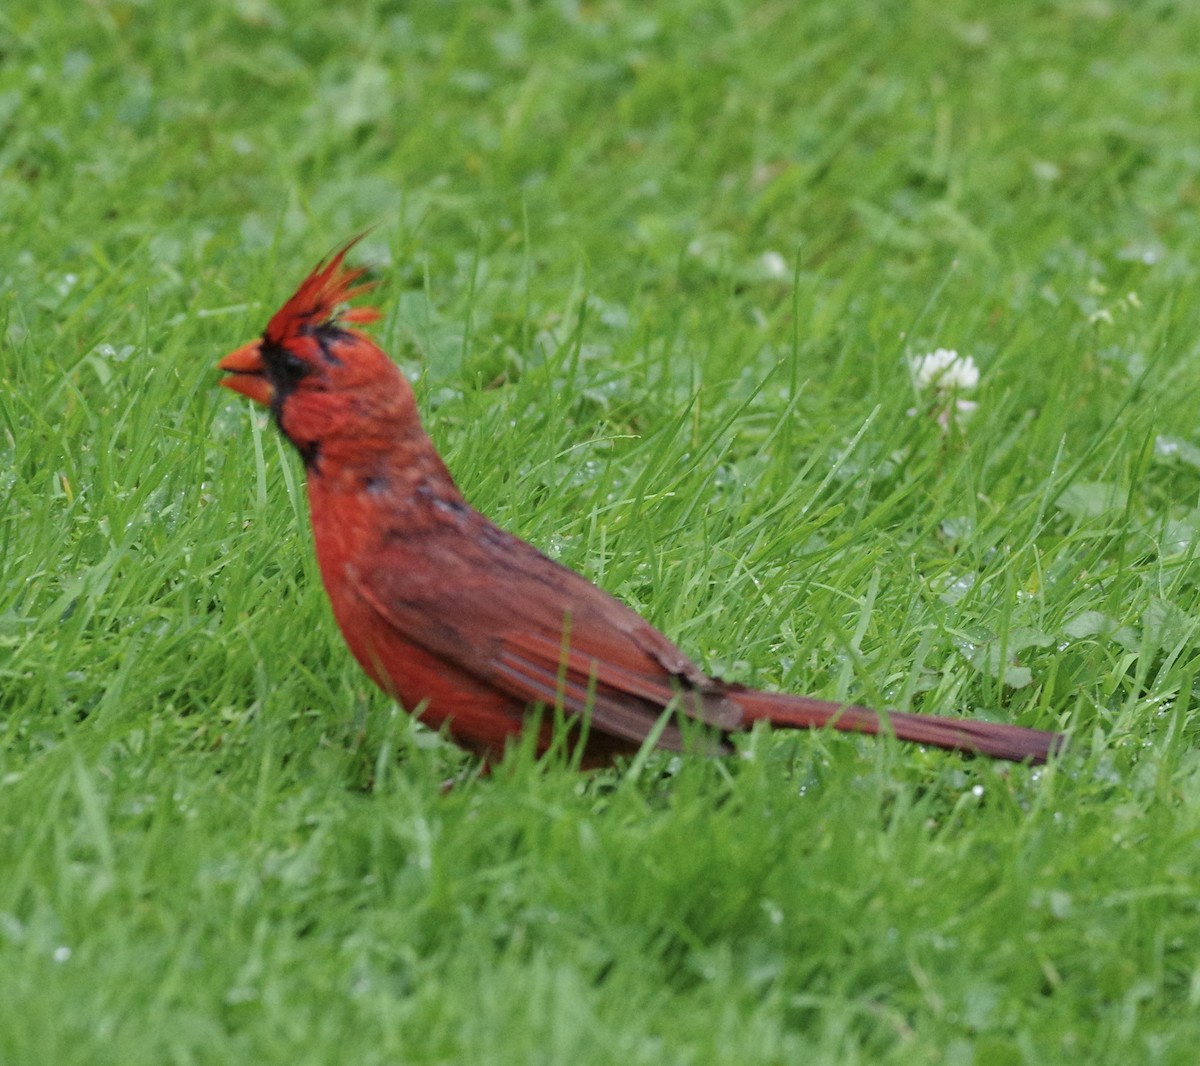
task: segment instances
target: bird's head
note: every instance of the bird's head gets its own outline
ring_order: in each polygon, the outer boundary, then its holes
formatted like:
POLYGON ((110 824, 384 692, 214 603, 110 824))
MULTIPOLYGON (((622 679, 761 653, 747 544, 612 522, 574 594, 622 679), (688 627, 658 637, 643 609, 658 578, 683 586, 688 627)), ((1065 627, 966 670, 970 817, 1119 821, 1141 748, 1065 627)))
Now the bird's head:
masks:
POLYGON ((262 335, 225 356, 217 366, 226 373, 219 384, 271 408, 278 425, 311 465, 324 443, 336 439, 376 437, 385 422, 395 423, 411 405, 411 390, 395 365, 364 333, 353 327, 377 320, 382 314, 374 307, 346 307, 350 300, 373 287, 371 283, 356 284, 367 269, 344 267, 345 256, 355 242, 351 242, 326 261, 319 264, 272 317, 262 335))

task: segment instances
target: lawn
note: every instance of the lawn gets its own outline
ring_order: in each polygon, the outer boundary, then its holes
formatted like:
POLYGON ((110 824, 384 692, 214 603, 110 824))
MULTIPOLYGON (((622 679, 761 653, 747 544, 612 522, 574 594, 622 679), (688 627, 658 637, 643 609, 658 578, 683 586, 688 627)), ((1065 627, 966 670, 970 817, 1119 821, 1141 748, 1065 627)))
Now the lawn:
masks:
POLYGON ((239 1064, 1194 1063, 1200 1032, 1200 709, 1193 692, 1200 621, 1200 9, 1167 2, 753 2, 401 4, 393 0, 40 3, 6 0, 0 27, 0 1064, 239 1064), (379 281, 377 338, 412 378, 430 431, 474 505, 643 612, 714 674, 766 687, 1068 731, 1073 749, 1045 769, 1005 765, 841 734, 751 735, 730 760, 659 755, 585 777, 517 750, 489 777, 369 686, 340 641, 313 561, 300 464, 261 413, 215 386, 219 356, 252 337, 318 258, 364 229, 353 257, 379 281), (913 361, 941 348, 973 361, 979 381, 948 392, 918 380, 913 361))

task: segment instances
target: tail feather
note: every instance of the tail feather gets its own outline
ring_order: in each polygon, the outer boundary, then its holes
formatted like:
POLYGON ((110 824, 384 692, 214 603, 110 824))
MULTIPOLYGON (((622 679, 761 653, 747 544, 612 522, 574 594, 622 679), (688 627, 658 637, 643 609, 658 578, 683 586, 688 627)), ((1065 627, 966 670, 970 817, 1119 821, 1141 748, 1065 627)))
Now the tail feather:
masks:
POLYGON ((779 693, 770 693, 730 686, 729 694, 744 710, 744 723, 747 728, 756 721, 765 721, 775 728, 815 729, 828 727, 840 731, 892 735, 901 740, 1018 762, 1042 763, 1065 747, 1066 739, 1062 734, 1006 724, 922 715, 904 712, 878 712, 862 707, 779 693))

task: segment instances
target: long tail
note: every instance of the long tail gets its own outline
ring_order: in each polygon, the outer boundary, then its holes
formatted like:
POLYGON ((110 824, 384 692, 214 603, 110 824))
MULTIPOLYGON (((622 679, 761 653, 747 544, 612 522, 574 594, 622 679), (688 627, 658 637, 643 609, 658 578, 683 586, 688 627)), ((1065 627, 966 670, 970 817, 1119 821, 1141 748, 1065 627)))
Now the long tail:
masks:
POLYGON ((744 709, 746 728, 761 719, 776 728, 810 729, 827 727, 842 731, 890 735, 902 740, 1017 762, 1042 763, 1065 747, 1066 737, 1062 734, 1012 725, 965 719, 955 719, 894 711, 881 713, 860 706, 839 704, 790 694, 762 692, 731 685, 727 694, 744 709))

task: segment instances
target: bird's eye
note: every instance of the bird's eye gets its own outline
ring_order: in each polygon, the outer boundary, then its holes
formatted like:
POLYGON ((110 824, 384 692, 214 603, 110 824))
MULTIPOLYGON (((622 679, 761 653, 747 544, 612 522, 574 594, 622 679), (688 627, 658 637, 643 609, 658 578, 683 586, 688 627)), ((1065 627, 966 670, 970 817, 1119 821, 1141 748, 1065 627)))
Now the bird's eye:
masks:
POLYGON ((312 367, 301 358, 281 345, 275 344, 265 344, 263 348, 263 359, 266 366, 268 375, 277 389, 284 393, 290 392, 301 380, 312 372, 312 367))
POLYGON ((293 384, 298 381, 309 373, 309 367, 303 360, 290 352, 285 351, 280 364, 283 377, 293 384))

